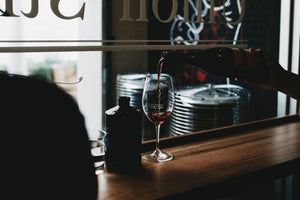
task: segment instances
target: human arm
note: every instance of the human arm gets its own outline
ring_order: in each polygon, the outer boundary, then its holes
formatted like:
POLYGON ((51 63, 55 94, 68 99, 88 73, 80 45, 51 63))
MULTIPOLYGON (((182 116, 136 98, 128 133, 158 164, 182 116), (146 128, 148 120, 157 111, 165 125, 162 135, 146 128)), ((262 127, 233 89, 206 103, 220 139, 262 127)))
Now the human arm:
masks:
POLYGON ((300 100, 300 76, 296 74, 286 71, 271 55, 264 51, 260 49, 249 49, 249 57, 257 57, 260 59, 265 61, 263 62, 266 66, 259 66, 260 68, 264 68, 263 67, 267 69, 267 73, 265 76, 265 80, 262 82, 254 81, 257 79, 251 77, 247 78, 238 78, 237 80, 241 81, 261 87, 268 89, 279 91, 283 93, 296 99, 300 100))

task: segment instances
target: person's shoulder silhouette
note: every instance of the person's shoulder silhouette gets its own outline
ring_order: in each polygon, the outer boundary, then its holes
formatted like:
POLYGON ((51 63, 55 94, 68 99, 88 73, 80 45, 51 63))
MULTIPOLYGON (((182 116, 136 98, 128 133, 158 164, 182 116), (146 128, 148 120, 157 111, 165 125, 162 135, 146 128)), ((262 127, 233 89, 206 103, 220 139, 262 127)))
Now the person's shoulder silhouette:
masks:
POLYGON ((2 185, 8 193, 4 199, 72 199, 82 199, 86 200, 91 199, 95 200, 97 197, 97 177, 95 174, 88 141, 84 118, 80 112, 77 104, 72 97, 52 83, 33 78, 18 75, 0 74, 0 121, 1 145, 2 185))

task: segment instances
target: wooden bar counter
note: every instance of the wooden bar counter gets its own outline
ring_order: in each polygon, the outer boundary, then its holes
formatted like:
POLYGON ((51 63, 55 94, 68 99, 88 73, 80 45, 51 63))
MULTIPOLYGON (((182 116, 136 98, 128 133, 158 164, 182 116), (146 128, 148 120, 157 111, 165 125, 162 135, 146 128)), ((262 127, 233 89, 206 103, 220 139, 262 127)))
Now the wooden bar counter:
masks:
MULTIPOLYGON (((251 123, 245 125, 210 131, 204 134, 218 135, 218 137, 203 137, 200 133, 190 134, 189 139, 177 137, 175 137, 173 142, 167 139, 162 140, 162 146, 170 146, 164 150, 172 153, 176 159, 163 163, 154 163, 146 161, 142 161, 143 168, 137 172, 129 174, 120 174, 105 172, 98 176, 99 186, 98 200, 114 200, 119 199, 123 200, 152 199, 204 199, 218 197, 232 192, 241 191, 246 188, 286 175, 292 174, 299 169, 300 164, 300 123, 298 119, 282 123, 282 120, 275 120, 271 122, 251 123), (178 146, 173 144, 178 144, 177 139, 178 141, 187 140, 178 146)), ((149 147, 153 145, 153 141, 143 145, 149 147)))

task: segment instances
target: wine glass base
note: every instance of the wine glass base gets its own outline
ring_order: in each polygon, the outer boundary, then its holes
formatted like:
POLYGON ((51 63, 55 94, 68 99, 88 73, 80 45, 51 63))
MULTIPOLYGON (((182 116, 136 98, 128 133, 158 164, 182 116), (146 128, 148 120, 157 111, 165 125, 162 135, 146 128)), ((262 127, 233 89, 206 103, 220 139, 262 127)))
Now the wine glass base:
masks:
POLYGON ((157 162, 164 162, 172 160, 174 158, 172 154, 167 152, 163 152, 160 150, 155 150, 155 151, 149 154, 150 153, 147 153, 143 155, 143 159, 148 160, 146 161, 157 162))

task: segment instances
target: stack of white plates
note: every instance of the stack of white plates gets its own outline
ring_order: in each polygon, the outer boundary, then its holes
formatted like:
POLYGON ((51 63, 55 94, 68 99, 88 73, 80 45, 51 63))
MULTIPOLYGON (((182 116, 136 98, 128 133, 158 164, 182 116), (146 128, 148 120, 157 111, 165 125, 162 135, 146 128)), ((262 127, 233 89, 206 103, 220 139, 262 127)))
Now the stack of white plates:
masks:
POLYGON ((145 79, 146 79, 146 74, 139 74, 133 73, 131 74, 119 74, 117 77, 117 81, 116 85, 117 99, 119 98, 117 97, 123 96, 130 97, 130 105, 138 110, 142 111, 142 141, 150 140, 155 138, 154 126, 145 115, 143 111, 142 104, 142 97, 145 79))
POLYGON ((123 75, 118 75, 117 78, 117 82, 116 86, 117 98, 118 100, 118 97, 123 96, 130 97, 130 105, 133 107, 142 111, 142 97, 144 85, 145 80, 146 76, 145 74, 127 74, 123 75))
POLYGON ((197 131, 230 125, 239 123, 241 118, 241 112, 247 103, 250 99, 250 92, 239 86, 233 85, 216 85, 208 84, 203 86, 191 89, 182 89, 177 92, 175 98, 175 106, 170 121, 170 131, 171 135, 180 135, 197 131))

